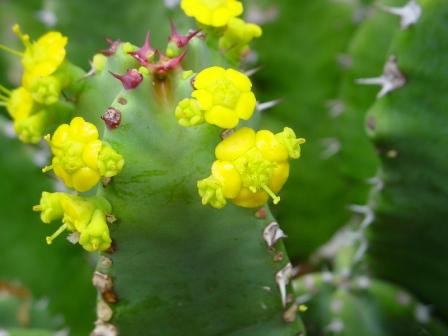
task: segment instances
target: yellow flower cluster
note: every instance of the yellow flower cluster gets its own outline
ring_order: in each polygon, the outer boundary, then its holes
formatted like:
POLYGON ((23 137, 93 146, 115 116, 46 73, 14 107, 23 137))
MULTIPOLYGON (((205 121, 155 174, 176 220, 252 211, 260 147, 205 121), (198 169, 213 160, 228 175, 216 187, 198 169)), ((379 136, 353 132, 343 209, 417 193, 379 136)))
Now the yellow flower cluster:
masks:
POLYGON ((267 202, 269 196, 273 198, 275 205, 281 199, 275 194, 281 190, 289 175, 289 159, 296 159, 300 157, 300 145, 306 141, 301 138, 297 138, 293 130, 285 127, 282 132, 275 134, 266 130, 256 132, 250 128, 245 127, 240 129, 219 143, 215 150, 216 161, 212 165, 211 176, 198 182, 198 189, 204 205, 209 204, 217 209, 225 206, 228 200, 241 207, 251 208, 260 206, 267 202))
POLYGON ((256 105, 256 100, 255 96, 251 90, 252 86, 250 79, 244 74, 233 69, 225 69, 221 67, 214 66, 201 71, 196 77, 194 81, 194 90, 191 98, 184 99, 178 105, 175 112, 176 117, 181 125, 186 126, 193 126, 202 123, 204 120, 210 124, 216 125, 222 128, 231 128, 236 127, 240 119, 247 120, 251 118, 256 105))
POLYGON ((237 0, 181 0, 181 9, 189 16, 193 17, 200 23, 204 25, 216 27, 222 27, 226 25, 231 18, 241 15, 243 11, 243 6, 241 2, 237 0))
POLYGON ((229 54, 230 57, 237 59, 242 55, 246 54, 249 50, 249 45, 252 40, 261 36, 262 35, 262 31, 261 27, 255 24, 251 23, 247 23, 243 20, 238 18, 232 18, 228 23, 227 27, 223 35, 219 40, 219 47, 229 54))
POLYGON ((21 141, 28 143, 36 143, 40 141, 49 113, 45 106, 55 104, 59 99, 62 86, 61 81, 55 74, 63 63, 66 55, 65 47, 68 39, 58 32, 49 32, 42 36, 36 42, 31 42, 29 35, 22 33, 19 26, 15 25, 12 30, 18 35, 25 47, 24 52, 18 52, 0 44, 0 48, 20 57, 23 67, 22 86, 14 90, 9 90, 0 85, 0 104, 6 107, 14 122, 14 127, 21 141))
POLYGON ((84 249, 90 252, 107 250, 111 244, 111 240, 106 218, 106 214, 110 214, 112 209, 110 203, 102 197, 95 196, 86 198, 59 192, 53 193, 43 192, 41 197, 40 204, 33 207, 33 211, 41 211, 40 217, 43 222, 48 224, 55 220, 62 219, 62 225, 53 235, 46 238, 48 244, 52 244, 54 239, 66 230, 77 234, 77 240, 84 249))
POLYGON ((194 17, 200 24, 217 28, 224 28, 218 32, 221 36, 219 40, 219 47, 227 54, 229 58, 237 60, 249 50, 248 46, 252 39, 262 36, 262 30, 258 25, 251 23, 247 23, 239 17, 243 12, 243 6, 241 2, 236 0, 181 0, 181 7, 187 16, 194 17))
POLYGON ((101 177, 111 177, 116 175, 122 170, 124 163, 124 158, 108 145, 100 140, 96 126, 79 117, 73 118, 70 124, 63 124, 59 126, 52 136, 48 135, 44 138, 48 141, 53 154, 52 165, 44 168, 44 172, 53 169, 55 174, 62 179, 66 186, 74 189, 80 192, 88 191, 98 183, 101 177))

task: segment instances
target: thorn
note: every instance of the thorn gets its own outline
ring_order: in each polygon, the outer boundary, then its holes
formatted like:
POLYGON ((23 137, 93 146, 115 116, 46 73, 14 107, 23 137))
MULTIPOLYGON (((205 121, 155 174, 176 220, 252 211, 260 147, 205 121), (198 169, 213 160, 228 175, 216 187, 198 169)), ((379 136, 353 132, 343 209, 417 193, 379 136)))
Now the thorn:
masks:
POLYGON ((328 271, 324 271, 323 273, 322 271, 322 281, 325 283, 332 283, 333 279, 334 278, 333 273, 332 273, 328 271))
POLYGON ((345 110, 345 104, 340 100, 330 100, 326 102, 326 106, 328 109, 329 114, 332 118, 336 118, 343 114, 345 110))
POLYGON ((347 70, 352 68, 353 64, 353 60, 351 55, 349 54, 338 54, 336 58, 336 61, 339 66, 343 69, 345 69, 347 70))
POLYGON ((367 183, 372 185, 373 186, 373 190, 374 192, 378 192, 381 191, 384 187, 384 182, 378 175, 367 180, 367 183))
POLYGON ((321 144, 325 147, 324 151, 321 154, 321 159, 326 160, 337 154, 341 149, 342 146, 340 140, 336 138, 327 138, 321 140, 321 144))
POLYGON ((378 93, 377 98, 380 98, 397 89, 404 86, 406 82, 406 78, 401 72, 398 67, 396 58, 395 56, 391 56, 385 65, 383 73, 380 77, 359 79, 354 82, 363 85, 378 85, 382 87, 380 92, 378 93))
POLYGON ((409 305, 411 302, 411 297, 408 293, 403 291, 399 291, 396 296, 396 299, 399 304, 405 306, 409 305))
POLYGON ((111 290, 113 286, 112 279, 109 275, 96 271, 95 271, 92 279, 92 283, 94 287, 98 289, 101 293, 104 293, 111 290))
POLYGON ((90 335, 91 336, 118 336, 118 332, 117 328, 113 325, 109 323, 100 323, 96 324, 95 328, 90 335))
POLYGON ((98 322, 102 323, 110 321, 113 315, 113 311, 110 307, 104 300, 100 299, 97 303, 96 311, 97 321, 95 322, 98 322))
POLYGON ((111 56, 115 54, 119 45, 121 44, 121 41, 119 40, 115 40, 115 41, 109 38, 106 38, 106 42, 109 44, 109 48, 108 49, 104 49, 100 51, 103 55, 107 56, 111 56))
POLYGON ((290 323, 294 322, 297 316, 298 306, 296 303, 293 303, 283 314, 283 318, 285 322, 290 323))
POLYGON ((273 247, 279 240, 287 237, 277 222, 272 222, 264 229, 263 234, 263 238, 267 244, 269 248, 273 247))
POLYGON ((336 299, 334 301, 333 299, 330 305, 330 309, 333 313, 337 314, 340 313, 343 307, 343 303, 342 300, 336 299))
POLYGON ((112 214, 106 214, 106 220, 108 224, 112 224, 116 222, 117 220, 117 218, 112 214))
POLYGON ((291 263, 288 263, 285 267, 277 272, 275 278, 281 294, 281 298, 283 306, 284 307, 286 306, 287 300, 287 291, 286 287, 289 283, 292 278, 297 274, 297 269, 294 268, 291 263))
POLYGON ((430 320, 430 316, 431 310, 429 306, 426 306, 422 304, 418 304, 415 309, 414 313, 415 319, 419 322, 423 324, 427 324, 430 320))
POLYGON ((385 12, 401 17, 401 29, 404 30, 410 26, 416 24, 419 20, 421 16, 422 12, 422 8, 416 0, 410 0, 407 4, 401 7, 391 7, 383 5, 378 6, 385 12))
POLYGON ((258 112, 264 112, 262 111, 268 110, 280 104, 282 101, 281 99, 277 99, 275 100, 274 100, 262 103, 257 103, 257 104, 256 108, 258 112))
POLYGON ((327 331, 335 333, 339 333, 343 331, 344 329, 344 323, 343 321, 339 319, 335 319, 325 328, 327 331))
POLYGON ((357 288, 362 289, 366 289, 370 288, 371 284, 371 281, 369 277, 365 276, 359 276, 356 280, 356 284, 357 288))
POLYGON ((167 8, 172 9, 176 7, 179 3, 179 0, 164 0, 164 3, 167 8))
POLYGON ((67 237, 67 239, 72 245, 73 243, 73 245, 78 243, 79 242, 80 234, 79 232, 74 232, 70 233, 67 237))
POLYGON ((375 117, 371 116, 368 116, 366 124, 367 128, 371 131, 375 131, 376 127, 376 121, 375 117))
POLYGON ((246 76, 250 77, 251 76, 252 76, 262 69, 263 67, 264 66, 259 66, 248 70, 244 72, 246 76))
POLYGON ((367 205, 363 206, 359 205, 352 205, 348 208, 352 211, 359 214, 364 215, 364 219, 361 224, 360 226, 363 230, 364 229, 373 222, 375 218, 373 210, 367 205))

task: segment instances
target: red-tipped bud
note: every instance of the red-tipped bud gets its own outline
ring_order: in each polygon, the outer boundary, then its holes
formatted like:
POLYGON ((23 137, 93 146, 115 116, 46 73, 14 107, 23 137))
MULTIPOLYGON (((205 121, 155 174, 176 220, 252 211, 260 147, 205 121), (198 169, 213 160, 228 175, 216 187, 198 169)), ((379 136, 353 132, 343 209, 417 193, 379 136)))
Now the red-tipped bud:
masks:
POLYGON ((188 45, 188 44, 192 38, 199 34, 200 30, 192 31, 191 31, 186 35, 182 35, 178 33, 174 23, 171 19, 170 21, 171 30, 171 34, 169 38, 169 42, 173 43, 179 48, 183 48, 188 45))
POLYGON ((150 38, 150 33, 148 32, 145 39, 144 45, 139 49, 137 51, 129 52, 129 54, 133 56, 141 65, 146 66, 148 63, 149 58, 153 56, 155 54, 156 50, 151 47, 150 38))
POLYGON ((101 118, 102 119, 103 119, 108 129, 114 129, 118 127, 120 125, 121 121, 121 113, 118 109, 111 107, 109 107, 101 118))
POLYGON ((106 56, 111 56, 115 54, 119 45, 121 44, 121 41, 119 40, 115 40, 115 41, 109 38, 106 38, 107 43, 109 44, 109 47, 110 48, 101 50, 101 53, 106 56))
MULTIPOLYGON (((187 52, 188 51, 184 51, 181 55, 178 56, 173 58, 169 58, 163 55, 161 55, 159 60, 157 63, 153 64, 148 64, 147 67, 155 74, 163 76, 170 71, 174 70, 180 63, 184 58, 187 52)), ((158 55, 159 53, 157 50, 156 54, 158 55)))
POLYGON ((110 72, 113 76, 122 82, 124 89, 129 90, 129 89, 133 89, 135 88, 142 82, 143 78, 142 74, 137 70, 135 69, 129 69, 126 73, 125 75, 121 75, 110 72))

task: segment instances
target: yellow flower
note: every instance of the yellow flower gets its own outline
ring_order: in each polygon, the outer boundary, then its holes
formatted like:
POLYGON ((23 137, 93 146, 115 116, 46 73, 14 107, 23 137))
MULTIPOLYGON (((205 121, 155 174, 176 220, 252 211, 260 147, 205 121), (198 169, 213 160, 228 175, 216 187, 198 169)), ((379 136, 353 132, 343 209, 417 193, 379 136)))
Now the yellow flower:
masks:
POLYGON ((23 87, 20 87, 14 90, 10 91, 3 87, 0 87, 0 93, 2 90, 4 95, 0 94, 0 101, 4 102, 7 110, 14 121, 19 120, 23 120, 29 117, 33 109, 33 99, 31 93, 23 87))
POLYGON ((99 181, 101 177, 111 177, 117 175, 123 167, 124 163, 124 158, 111 148, 111 147, 100 140, 97 128, 92 124, 80 117, 76 117, 71 121, 70 125, 64 124, 58 127, 51 138, 49 135, 45 138, 49 142, 53 154, 52 165, 43 169, 46 171, 53 169, 55 174, 62 179, 67 186, 81 192, 87 191, 96 185, 99 181))
POLYGON ((232 128, 238 125, 239 119, 247 120, 251 118, 256 105, 256 100, 255 96, 251 90, 252 84, 249 78, 244 74, 233 69, 225 69, 221 67, 213 66, 202 71, 195 77, 194 84, 195 89, 192 94, 193 99, 182 100, 178 105, 176 109, 176 116, 180 124, 184 126, 196 125, 204 120, 208 123, 224 128, 232 128))
POLYGON ((266 130, 256 132, 250 128, 242 128, 218 144, 215 150, 216 161, 212 164, 212 174, 207 178, 198 182, 198 189, 204 205, 208 203, 215 208, 221 208, 226 205, 227 200, 231 200, 234 204, 248 208, 257 207, 267 202, 269 196, 273 198, 275 205, 281 200, 275 193, 281 190, 289 175, 289 159, 300 157, 300 145, 304 143, 305 139, 297 139, 293 131, 289 128, 285 128, 282 132, 275 134, 266 130))
POLYGON ((79 241, 80 245, 82 245, 84 249, 90 252, 97 251, 103 251, 107 250, 110 246, 112 241, 111 240, 108 226, 106 220, 106 216, 102 210, 99 209, 94 212, 91 220, 87 227, 81 232, 79 241))
POLYGON ((248 46, 252 39, 262 36, 262 29, 257 24, 247 23, 243 20, 238 18, 232 18, 229 22, 225 31, 223 35, 219 41, 219 47, 224 50, 232 56, 239 58, 240 56, 248 51, 248 46))
POLYGON ((194 17, 199 23, 210 26, 217 27, 222 27, 226 25, 231 18, 241 15, 243 11, 243 6, 241 2, 236 0, 181 0, 181 7, 187 16, 194 17))
POLYGON ((24 67, 24 73, 22 81, 24 86, 28 87, 36 78, 48 76, 54 73, 64 61, 66 55, 66 51, 65 49, 68 39, 59 32, 53 31, 47 33, 40 37, 37 41, 31 42, 29 35, 22 33, 18 24, 13 26, 13 30, 21 39, 25 47, 22 58, 22 63, 24 67))
POLYGON ((59 192, 53 193, 43 192, 39 205, 34 206, 32 210, 41 212, 41 220, 45 223, 49 223, 55 220, 62 219, 63 224, 58 228, 54 234, 46 238, 48 244, 52 244, 53 240, 66 231, 80 233, 79 243, 88 251, 102 251, 110 247, 111 241, 109 234, 109 230, 106 221, 106 213, 110 213, 112 209, 110 204, 104 197, 94 196, 86 198, 59 192))

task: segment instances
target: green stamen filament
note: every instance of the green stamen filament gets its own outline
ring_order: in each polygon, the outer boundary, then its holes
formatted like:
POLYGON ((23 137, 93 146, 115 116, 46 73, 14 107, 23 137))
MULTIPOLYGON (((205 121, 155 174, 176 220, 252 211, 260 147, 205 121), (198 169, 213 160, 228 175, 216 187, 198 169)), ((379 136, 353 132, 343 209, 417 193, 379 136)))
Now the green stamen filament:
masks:
POLYGON ((0 45, 0 50, 3 50, 15 56, 22 57, 24 56, 23 52, 18 51, 1 44, 0 45))
POLYGON ((43 210, 42 206, 40 205, 34 205, 32 208, 33 211, 38 212, 43 210))
POLYGON ((9 95, 7 96, 11 95, 11 90, 8 90, 7 88, 0 84, 0 92, 2 92, 7 95, 9 95))
POLYGON ((53 168, 53 166, 51 165, 47 166, 43 168, 42 167, 42 172, 45 173, 46 173, 52 170, 53 168))
POLYGON ((262 184, 264 185, 261 185, 262 189, 273 199, 273 203, 276 204, 278 204, 280 201, 280 197, 276 195, 275 194, 266 184, 262 184))
POLYGON ((51 245, 54 239, 56 238, 67 229, 67 224, 63 224, 63 225, 59 227, 57 231, 50 236, 48 236, 46 237, 46 241, 48 245, 51 245))

